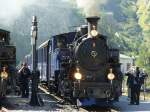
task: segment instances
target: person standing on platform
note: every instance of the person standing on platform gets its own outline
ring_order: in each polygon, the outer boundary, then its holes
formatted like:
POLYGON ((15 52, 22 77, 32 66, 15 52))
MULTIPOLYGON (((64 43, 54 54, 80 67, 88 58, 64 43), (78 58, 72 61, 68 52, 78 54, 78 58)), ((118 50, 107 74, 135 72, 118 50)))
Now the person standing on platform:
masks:
POLYGON ((19 76, 19 78, 21 86, 21 90, 22 98, 28 98, 29 96, 29 78, 31 77, 31 73, 26 63, 23 63, 23 65, 19 71, 18 70, 19 76))
POLYGON ((147 85, 145 84, 146 82, 147 77, 148 79, 148 74, 146 73, 144 69, 142 69, 139 77, 140 77, 141 81, 141 86, 143 87, 140 87, 144 90, 147 88, 145 86, 147 85))
POLYGON ((140 72, 139 67, 136 67, 136 69, 134 73, 132 75, 130 79, 130 82, 129 82, 131 86, 131 97, 130 104, 133 105, 134 104, 139 105, 139 100, 140 102, 139 96, 140 98, 140 90, 141 86, 140 77, 139 78, 140 72))
POLYGON ((131 96, 131 82, 130 84, 131 80, 131 79, 133 75, 133 71, 134 73, 133 68, 132 68, 126 73, 125 74, 127 77, 127 81, 126 85, 127 85, 128 96, 128 100, 130 100, 131 96))
POLYGON ((0 83, 0 97, 5 97, 7 88, 8 72, 7 74, 6 67, 2 67, 2 72, 0 74, 0 80, 1 78, 0 83))

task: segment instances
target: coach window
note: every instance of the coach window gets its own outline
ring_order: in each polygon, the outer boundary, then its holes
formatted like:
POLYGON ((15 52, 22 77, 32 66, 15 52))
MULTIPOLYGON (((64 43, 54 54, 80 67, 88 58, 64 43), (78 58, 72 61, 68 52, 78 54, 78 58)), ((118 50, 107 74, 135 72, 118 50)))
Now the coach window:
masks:
POLYGON ((49 48, 49 53, 51 53, 51 45, 49 48))
POLYGON ((5 38, 3 36, 1 37, 0 38, 0 42, 5 42, 5 38))
POLYGON ((61 43, 63 42, 59 41, 57 43, 57 47, 60 48, 61 48, 63 44, 61 43))

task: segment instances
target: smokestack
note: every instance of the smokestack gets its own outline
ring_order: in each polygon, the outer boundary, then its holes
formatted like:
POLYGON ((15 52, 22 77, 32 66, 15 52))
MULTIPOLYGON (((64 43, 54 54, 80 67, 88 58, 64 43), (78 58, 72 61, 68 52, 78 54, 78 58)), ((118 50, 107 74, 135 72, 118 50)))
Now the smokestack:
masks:
POLYGON ((97 30, 97 27, 98 21, 100 18, 96 16, 91 16, 93 17, 88 17, 86 18, 88 23, 88 35, 90 35, 91 30, 97 30))

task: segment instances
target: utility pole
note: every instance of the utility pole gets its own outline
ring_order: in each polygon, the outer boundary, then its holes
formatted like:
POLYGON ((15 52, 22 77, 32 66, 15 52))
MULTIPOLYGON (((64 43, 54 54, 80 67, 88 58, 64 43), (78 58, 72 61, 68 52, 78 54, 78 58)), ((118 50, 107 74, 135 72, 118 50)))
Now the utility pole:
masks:
POLYGON ((31 37, 32 53, 32 87, 31 91, 32 90, 30 102, 29 104, 32 106, 42 106, 43 104, 43 102, 38 93, 38 81, 40 73, 38 72, 37 67, 37 52, 36 48, 37 38, 38 27, 37 26, 37 20, 36 16, 33 16, 32 21, 31 33, 31 37))

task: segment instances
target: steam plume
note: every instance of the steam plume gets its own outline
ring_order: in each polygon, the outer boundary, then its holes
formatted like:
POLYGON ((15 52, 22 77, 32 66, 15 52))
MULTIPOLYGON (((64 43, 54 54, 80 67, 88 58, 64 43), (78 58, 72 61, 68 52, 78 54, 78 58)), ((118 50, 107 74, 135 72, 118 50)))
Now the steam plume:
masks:
POLYGON ((89 16, 98 16, 100 13, 100 5, 106 4, 105 3, 109 0, 76 0, 77 6, 77 7, 82 9, 84 14, 86 14, 84 15, 88 17, 89 16))

